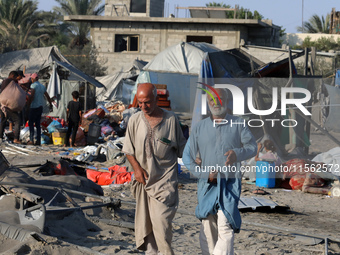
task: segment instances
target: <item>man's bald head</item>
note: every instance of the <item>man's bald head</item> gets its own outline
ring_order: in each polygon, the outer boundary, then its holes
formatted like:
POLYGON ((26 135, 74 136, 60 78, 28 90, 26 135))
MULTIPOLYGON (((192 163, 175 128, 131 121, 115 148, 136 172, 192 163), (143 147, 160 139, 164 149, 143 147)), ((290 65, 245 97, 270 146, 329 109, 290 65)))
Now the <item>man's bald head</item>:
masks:
POLYGON ((155 86, 151 83, 142 83, 138 85, 137 92, 137 97, 139 93, 141 93, 145 95, 149 95, 151 96, 153 95, 156 99, 157 95, 157 90, 155 86))
POLYGON ((144 113, 151 116, 153 113, 156 108, 157 110, 157 100, 158 102, 157 95, 157 90, 155 86, 153 84, 149 83, 142 83, 138 86, 136 95, 139 106, 144 113))

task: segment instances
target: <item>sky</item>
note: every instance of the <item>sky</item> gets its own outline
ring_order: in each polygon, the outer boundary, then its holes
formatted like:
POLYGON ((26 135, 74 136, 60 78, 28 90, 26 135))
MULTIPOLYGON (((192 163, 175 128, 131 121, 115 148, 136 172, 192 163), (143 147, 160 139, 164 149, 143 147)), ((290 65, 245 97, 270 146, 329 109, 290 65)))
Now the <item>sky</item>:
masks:
MULTIPOLYGON (((252 11, 256 10, 263 15, 265 19, 271 19, 275 25, 281 26, 286 29, 286 33, 297 33, 297 26, 301 26, 302 22, 302 16, 304 21, 307 21, 312 15, 316 14, 324 17, 331 12, 332 8, 335 7, 337 11, 340 11, 340 0, 249 0, 227 1, 219 0, 215 1, 203 0, 165 0, 165 15, 174 14, 179 17, 186 17, 188 14, 186 10, 175 10, 176 6, 182 7, 195 6, 204 6, 210 2, 224 3, 233 7, 237 4, 241 7, 243 7, 252 11), (303 3, 304 8, 301 7, 303 3)), ((58 5, 55 0, 39 0, 39 9, 42 10, 48 11, 52 10, 52 7, 58 5)), ((105 0, 102 0, 104 4, 105 0)))

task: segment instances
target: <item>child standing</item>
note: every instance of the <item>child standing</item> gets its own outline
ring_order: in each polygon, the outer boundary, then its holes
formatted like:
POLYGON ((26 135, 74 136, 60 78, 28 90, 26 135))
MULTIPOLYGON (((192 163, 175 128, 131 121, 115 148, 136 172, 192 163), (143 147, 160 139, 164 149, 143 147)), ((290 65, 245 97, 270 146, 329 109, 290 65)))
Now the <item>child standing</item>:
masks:
POLYGON ((77 91, 73 91, 72 94, 73 100, 68 103, 67 110, 67 118, 68 128, 66 136, 66 140, 64 146, 69 146, 69 139, 72 132, 72 134, 71 147, 75 146, 75 143, 76 135, 81 119, 82 114, 80 104, 79 100, 78 102, 79 96, 79 92, 77 91))

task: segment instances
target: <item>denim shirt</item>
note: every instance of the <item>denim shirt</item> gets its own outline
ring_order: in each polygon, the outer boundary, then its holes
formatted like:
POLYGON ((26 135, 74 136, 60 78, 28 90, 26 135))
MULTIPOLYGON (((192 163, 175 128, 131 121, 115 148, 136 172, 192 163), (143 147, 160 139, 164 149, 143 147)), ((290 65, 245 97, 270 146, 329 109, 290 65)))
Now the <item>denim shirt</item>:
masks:
POLYGON ((198 178, 198 188, 197 192, 198 200, 198 205, 195 212, 197 218, 202 219, 206 218, 210 214, 216 214, 218 210, 222 210, 235 232, 239 232, 241 224, 241 217, 238 208, 238 204, 241 192, 241 181, 240 162, 256 155, 257 145, 254 137, 246 125, 245 121, 238 117, 227 115, 222 123, 218 124, 214 122, 211 118, 207 118, 201 121, 193 128, 190 136, 183 153, 183 162, 193 175, 198 178), (224 165, 228 157, 223 155, 229 150, 233 150, 237 157, 237 162, 228 168, 224 165), (209 173, 213 170, 218 170, 217 184, 209 183, 208 180, 209 173), (202 161, 200 166, 194 161, 198 156, 202 161))
POLYGON ((46 91, 46 87, 38 81, 37 81, 32 84, 31 85, 31 89, 33 89, 35 90, 34 97, 31 103, 30 107, 33 108, 37 108, 41 106, 44 106, 45 102, 44 94, 46 91))

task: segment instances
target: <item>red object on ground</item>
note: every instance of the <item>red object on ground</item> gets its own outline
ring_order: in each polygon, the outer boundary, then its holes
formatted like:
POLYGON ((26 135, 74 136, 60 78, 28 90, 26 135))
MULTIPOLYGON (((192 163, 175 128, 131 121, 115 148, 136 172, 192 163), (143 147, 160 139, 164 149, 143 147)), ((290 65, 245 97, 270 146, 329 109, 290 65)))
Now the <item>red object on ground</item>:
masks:
POLYGON ((59 164, 55 167, 54 171, 55 175, 78 175, 75 172, 65 160, 61 160, 59 164))
MULTIPOLYGON (((326 181, 313 172, 317 169, 322 169, 323 164, 319 162, 315 162, 303 159, 293 159, 281 164, 287 169, 284 173, 284 179, 289 179, 289 186, 294 190, 302 190, 303 187, 309 187, 307 186, 316 187, 322 187, 326 181)), ((283 187, 283 185, 280 186, 283 187)))
POLYGON ((114 177, 115 179, 114 183, 117 184, 122 184, 127 183, 131 181, 131 177, 133 173, 131 172, 127 172, 126 167, 121 167, 117 165, 114 166, 109 168, 109 170, 115 172, 114 177))
POLYGON ((108 185, 113 183, 116 184, 123 184, 131 181, 132 172, 128 172, 126 171, 126 167, 122 167, 117 165, 114 166, 109 168, 109 172, 102 172, 90 169, 86 170, 86 177, 99 185, 108 185))
MULTIPOLYGON (((46 129, 50 123, 54 120, 58 121, 62 126, 63 127, 67 126, 66 125, 66 121, 65 120, 61 118, 57 118, 49 116, 42 116, 41 119, 41 126, 45 127, 46 129)), ((25 127, 28 127, 28 121, 25 125, 25 127)))
POLYGON ((86 169, 86 175, 88 179, 98 184, 99 185, 108 185, 112 183, 113 183, 114 179, 111 179, 111 173, 105 172, 95 171, 97 170, 86 169))

